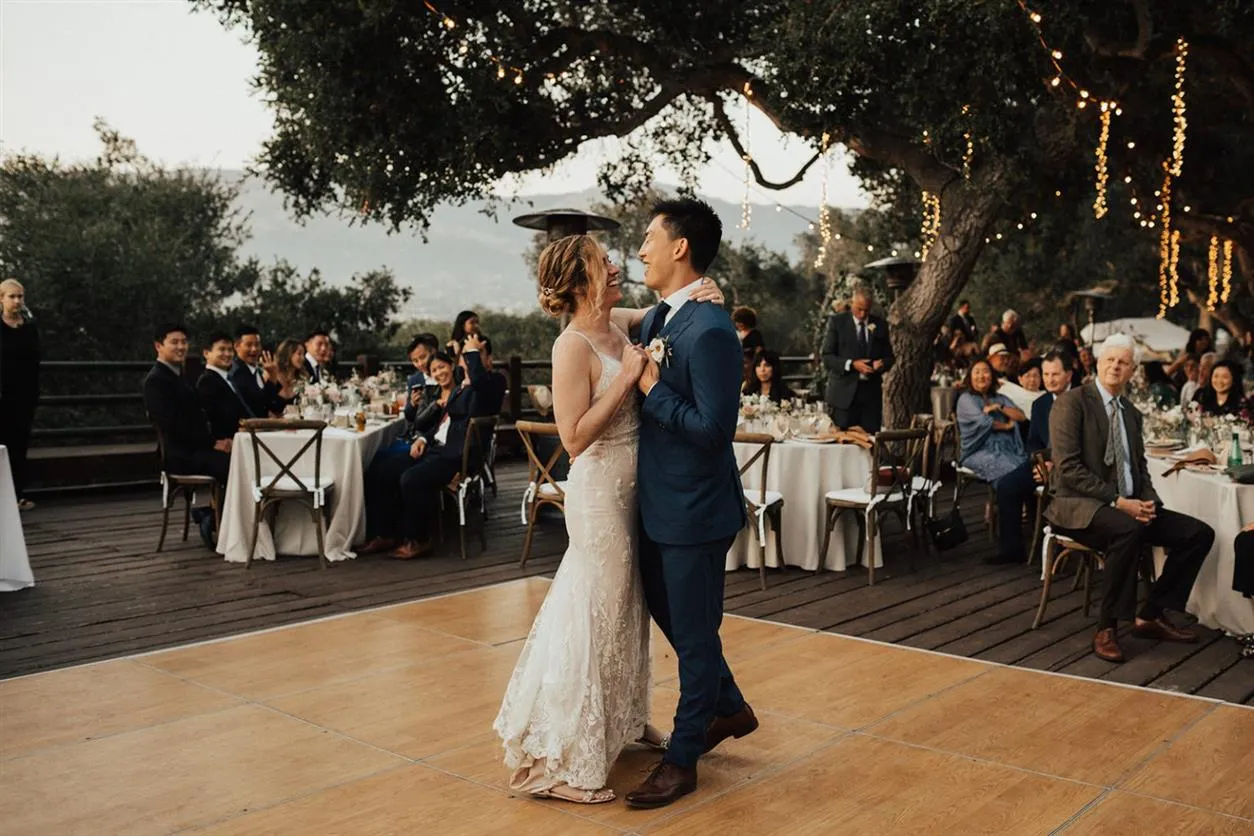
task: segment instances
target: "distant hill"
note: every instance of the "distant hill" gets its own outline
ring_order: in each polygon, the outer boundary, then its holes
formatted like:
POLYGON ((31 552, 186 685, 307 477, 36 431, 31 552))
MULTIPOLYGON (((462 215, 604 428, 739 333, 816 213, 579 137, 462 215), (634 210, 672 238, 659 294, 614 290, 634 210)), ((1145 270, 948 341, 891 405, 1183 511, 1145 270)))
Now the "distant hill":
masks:
MULTIPOLYGON (((426 243, 413 231, 389 235, 380 225, 353 226, 345 219, 332 216, 315 217, 300 225, 284 207, 282 196, 271 192, 264 182, 233 171, 223 171, 224 179, 242 182, 238 205, 249 213, 252 236, 242 251, 267 263, 281 257, 304 270, 319 268, 330 283, 344 282, 353 275, 382 265, 391 269, 401 283, 415 292, 404 316, 450 318, 463 308, 478 307, 521 312, 536 308, 535 290, 522 257, 530 244, 532 232, 510 224, 512 216, 555 207, 586 209, 602 198, 594 189, 578 193, 534 196, 500 208, 496 220, 483 213, 484 203, 442 207, 435 212, 426 243)), ((713 199, 709 201, 724 220, 727 238, 735 243, 753 239, 771 249, 797 258, 794 237, 806 230, 807 222, 772 205, 755 205, 750 230, 738 229, 741 206, 713 199)), ((790 207, 809 219, 817 216, 817 207, 790 207)))

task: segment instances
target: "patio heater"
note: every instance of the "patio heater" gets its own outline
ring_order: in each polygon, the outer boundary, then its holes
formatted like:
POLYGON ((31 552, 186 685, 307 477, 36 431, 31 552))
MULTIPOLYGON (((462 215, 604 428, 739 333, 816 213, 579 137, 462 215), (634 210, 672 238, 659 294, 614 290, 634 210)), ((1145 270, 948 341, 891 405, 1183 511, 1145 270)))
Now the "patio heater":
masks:
POLYGON ((614 231, 622 225, 613 219, 570 208, 557 208, 518 216, 511 221, 518 227, 546 232, 546 244, 570 235, 585 234, 594 231, 614 231))
POLYGON ((872 262, 863 266, 863 271, 883 271, 885 276, 885 283, 891 293, 894 302, 904 290, 906 290, 916 277, 920 266, 922 262, 912 258, 893 256, 872 262))
MULTIPOLYGON (((1098 313, 1108 300, 1112 299, 1112 293, 1100 287, 1096 287, 1085 290, 1074 292, 1067 297, 1068 306, 1079 299, 1087 315, 1087 322, 1090 327, 1090 334, 1095 335, 1095 324, 1098 313)), ((1078 331, 1083 331, 1082 325, 1078 331)))

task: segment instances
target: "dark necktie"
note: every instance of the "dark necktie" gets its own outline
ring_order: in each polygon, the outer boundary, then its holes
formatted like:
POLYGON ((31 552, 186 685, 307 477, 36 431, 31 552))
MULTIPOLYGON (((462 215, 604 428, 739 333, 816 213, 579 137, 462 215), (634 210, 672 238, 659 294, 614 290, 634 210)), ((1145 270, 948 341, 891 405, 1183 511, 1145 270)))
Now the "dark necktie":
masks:
POLYGON ((858 322, 858 334, 857 339, 858 343, 859 359, 865 359, 869 358, 869 346, 867 336, 865 319, 858 322))
POLYGON ((646 346, 650 343, 657 337, 665 323, 666 318, 671 309, 669 305, 663 300, 656 306, 653 319, 650 325, 649 331, 645 338, 644 342, 646 346))

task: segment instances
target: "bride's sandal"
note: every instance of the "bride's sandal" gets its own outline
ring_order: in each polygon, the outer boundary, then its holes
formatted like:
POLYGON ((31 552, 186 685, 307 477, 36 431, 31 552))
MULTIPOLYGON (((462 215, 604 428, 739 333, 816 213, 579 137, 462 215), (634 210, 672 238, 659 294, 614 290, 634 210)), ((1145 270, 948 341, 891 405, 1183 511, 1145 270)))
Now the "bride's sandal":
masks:
POLYGON ((659 751, 664 752, 668 749, 670 741, 670 735, 664 735, 659 729, 647 724, 641 737, 637 739, 636 743, 659 751))
POLYGON ((612 789, 608 788, 593 790, 583 790, 572 787, 566 784, 560 784, 545 790, 534 791, 530 794, 535 798, 560 800, 573 803, 591 805, 607 803, 616 800, 616 795, 612 789))

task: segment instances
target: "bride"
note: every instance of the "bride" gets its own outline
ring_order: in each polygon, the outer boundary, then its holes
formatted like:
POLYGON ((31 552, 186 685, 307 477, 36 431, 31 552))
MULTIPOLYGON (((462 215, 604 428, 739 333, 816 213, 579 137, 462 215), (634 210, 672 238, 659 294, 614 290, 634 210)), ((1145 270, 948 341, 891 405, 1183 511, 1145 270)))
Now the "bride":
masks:
MULTIPOLYGON (((571 315, 570 324, 555 342, 552 353, 554 414, 561 440, 572 461, 567 482, 565 517, 570 543, 523 648, 493 727, 504 743, 506 767, 512 770, 510 789, 535 796, 588 804, 611 802, 616 794, 605 785, 611 768, 625 745, 636 741, 664 751, 667 741, 648 721, 651 682, 648 617, 636 560, 637 382, 650 359, 643 348, 632 344, 626 334, 641 321, 648 309, 614 309, 623 297, 619 282, 620 271, 599 243, 588 235, 573 235, 551 243, 542 253, 538 267, 541 306, 552 316, 571 315)), ((724 297, 708 278, 689 298, 721 304, 724 297)))

